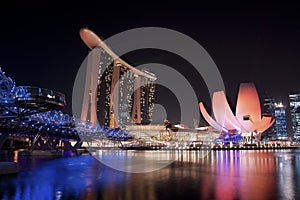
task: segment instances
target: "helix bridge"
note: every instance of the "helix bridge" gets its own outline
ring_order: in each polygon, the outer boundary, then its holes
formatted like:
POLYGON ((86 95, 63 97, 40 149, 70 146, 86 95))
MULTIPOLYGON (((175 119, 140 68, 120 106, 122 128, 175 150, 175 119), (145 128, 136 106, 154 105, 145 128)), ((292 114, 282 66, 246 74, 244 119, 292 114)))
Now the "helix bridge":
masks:
POLYGON ((82 121, 61 111, 66 104, 65 95, 61 93, 51 90, 38 87, 26 86, 16 86, 15 82, 3 72, 0 67, 0 149, 7 139, 16 137, 21 138, 26 138, 29 142, 29 150, 32 151, 36 149, 49 150, 54 150, 59 151, 58 146, 64 145, 64 149, 70 149, 75 150, 80 147, 84 141, 92 141, 96 139, 114 140, 123 141, 131 137, 131 135, 125 131, 117 128, 111 129, 107 127, 96 125, 82 121))

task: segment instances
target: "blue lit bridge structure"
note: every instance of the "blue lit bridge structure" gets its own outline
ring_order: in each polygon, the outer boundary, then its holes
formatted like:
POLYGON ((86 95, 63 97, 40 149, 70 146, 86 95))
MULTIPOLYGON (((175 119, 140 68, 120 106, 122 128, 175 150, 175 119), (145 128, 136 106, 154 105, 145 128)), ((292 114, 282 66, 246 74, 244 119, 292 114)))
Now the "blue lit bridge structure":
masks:
POLYGON ((130 138, 130 134, 123 130, 119 129, 110 129, 104 126, 95 126, 82 121, 62 112, 61 109, 65 107, 66 101, 64 95, 55 91, 37 87, 25 86, 16 86, 15 82, 10 77, 6 77, 5 73, 0 69, 0 149, 8 137, 14 137, 27 138, 29 141, 29 150, 32 151, 36 149, 49 150, 59 150, 57 147, 63 144, 64 148, 74 150, 82 146, 83 141, 90 142, 94 140, 101 139, 119 141, 123 141, 130 138), (71 141, 75 142, 75 145, 71 146, 71 141))
POLYGON ((81 143, 74 127, 74 119, 68 115, 64 114, 60 111, 66 104, 65 96, 58 92, 42 88, 29 86, 16 86, 15 82, 9 77, 6 76, 4 72, 0 68, 0 149, 8 137, 20 137, 29 139, 30 146, 30 150, 37 148, 45 149, 46 148, 55 149, 59 142, 63 141, 68 146, 70 140, 75 140, 81 143))

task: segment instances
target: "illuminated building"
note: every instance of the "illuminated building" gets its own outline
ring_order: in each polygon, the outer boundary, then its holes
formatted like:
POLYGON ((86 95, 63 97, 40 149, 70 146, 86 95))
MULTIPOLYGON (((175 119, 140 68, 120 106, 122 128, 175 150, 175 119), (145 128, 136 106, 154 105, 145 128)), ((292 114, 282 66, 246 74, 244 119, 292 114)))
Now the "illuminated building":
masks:
POLYGON ((150 124, 154 105, 154 99, 155 83, 149 78, 137 75, 120 63, 114 64, 112 57, 102 50, 99 68, 99 72, 104 69, 105 70, 102 76, 98 80, 97 107, 97 116, 99 124, 107 126, 117 126, 122 127, 126 125, 134 123, 137 124, 150 124), (112 81, 114 80, 113 76, 114 74, 118 77, 116 81, 112 81), (114 87, 114 93, 112 90, 114 87))
POLYGON ((128 64, 112 52, 110 48, 95 34, 87 29, 81 29, 80 34, 81 37, 91 50, 87 59, 87 64, 85 84, 81 114, 81 120, 91 122, 92 124, 96 124, 98 119, 100 125, 108 126, 112 128, 122 127, 129 124, 150 124, 154 105, 154 97, 156 76, 149 72, 137 69, 128 64))
POLYGON ((265 131, 264 135, 269 139, 287 139, 288 135, 287 127, 286 108, 283 104, 281 100, 277 100, 276 98, 271 97, 267 94, 264 98, 264 109, 265 113, 275 116, 276 121, 275 122, 269 129, 265 131))
POLYGON ((288 137, 287 126, 287 122, 286 117, 285 106, 281 103, 283 102, 277 102, 279 103, 275 103, 275 117, 276 121, 275 121, 277 137, 279 139, 287 139, 288 137))
MULTIPOLYGON (((275 115, 275 98, 270 97, 268 94, 265 94, 264 99, 263 106, 264 104, 264 112, 267 114, 275 115)), ((276 124, 275 122, 272 126, 263 133, 263 137, 267 139, 276 139, 277 135, 276 134, 276 124)))
POLYGON ((299 94, 294 93, 289 95, 290 104, 290 108, 292 123, 293 135, 294 139, 300 139, 300 105, 300 94, 299 94))
POLYGON ((231 135, 236 134, 242 134, 243 137, 251 138, 251 142, 254 135, 259 142, 260 140, 261 133, 268 129, 274 122, 273 116, 261 114, 260 102, 254 83, 241 83, 239 89, 235 116, 230 108, 225 95, 224 91, 220 91, 213 93, 212 103, 215 120, 208 114, 202 102, 199 104, 201 112, 206 121, 214 128, 218 130, 223 133, 226 133, 231 135))
MULTIPOLYGON (((148 124, 151 122, 151 118, 153 111, 154 105, 154 101, 155 83, 149 79, 144 77, 135 77, 136 85, 141 87, 135 88, 134 99, 134 101, 132 109, 132 119, 135 124, 148 124), (137 114, 141 112, 140 116, 137 114)), ((149 73, 149 72, 144 71, 144 72, 149 73)))

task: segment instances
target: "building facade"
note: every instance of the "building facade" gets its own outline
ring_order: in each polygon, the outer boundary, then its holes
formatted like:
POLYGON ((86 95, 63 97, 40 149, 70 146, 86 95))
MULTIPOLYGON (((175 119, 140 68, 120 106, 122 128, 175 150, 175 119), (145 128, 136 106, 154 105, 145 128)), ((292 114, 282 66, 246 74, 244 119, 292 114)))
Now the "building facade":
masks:
POLYGON ((85 44, 91 49, 86 60, 84 60, 84 64, 79 77, 85 82, 81 85, 78 80, 76 87, 81 88, 83 85, 83 97, 76 99, 81 104, 80 111, 80 120, 83 122, 88 122, 92 124, 97 124, 112 128, 117 128, 125 126, 128 124, 150 124, 154 105, 155 80, 157 79, 156 75, 146 71, 137 69, 124 61, 117 55, 94 33, 88 29, 85 28, 80 30, 80 35, 85 44))
POLYGON ((281 102, 283 101, 277 98, 271 97, 269 95, 265 95, 264 98, 264 112, 267 114, 273 115, 275 118, 275 122, 264 134, 265 137, 269 139, 276 140, 284 140, 288 139, 287 123, 286 110, 286 106, 281 102))
MULTIPOLYGON (((108 53, 103 50, 101 50, 97 91, 97 118, 100 125, 115 127, 123 127, 130 124, 150 124, 154 106, 155 81, 148 78, 136 74, 121 63, 115 61, 108 53)), ((145 73, 149 73, 149 72, 141 70, 145 73)))
POLYGON ((278 102, 276 103, 275 104, 275 116, 276 122, 275 120, 276 131, 277 139, 282 140, 287 140, 288 138, 287 123, 286 110, 286 106, 283 105, 282 102, 278 102))
POLYGON ((293 136, 294 139, 300 139, 300 94, 294 93, 293 93, 289 95, 290 105, 290 109, 292 122, 293 136))

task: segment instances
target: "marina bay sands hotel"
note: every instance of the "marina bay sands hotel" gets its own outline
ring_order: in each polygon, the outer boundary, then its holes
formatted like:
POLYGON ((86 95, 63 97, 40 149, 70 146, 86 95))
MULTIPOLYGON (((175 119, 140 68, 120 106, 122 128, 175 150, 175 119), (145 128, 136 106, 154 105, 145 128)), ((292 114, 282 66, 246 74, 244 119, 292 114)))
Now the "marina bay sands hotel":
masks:
POLYGON ((148 71, 136 69, 121 59, 94 33, 88 29, 85 28, 80 30, 80 35, 85 44, 91 49, 87 58, 86 67, 84 92, 80 119, 83 121, 87 121, 93 124, 100 123, 98 124, 113 128, 123 127, 132 124, 138 124, 145 125, 150 123, 154 107, 154 97, 156 76, 148 71))

